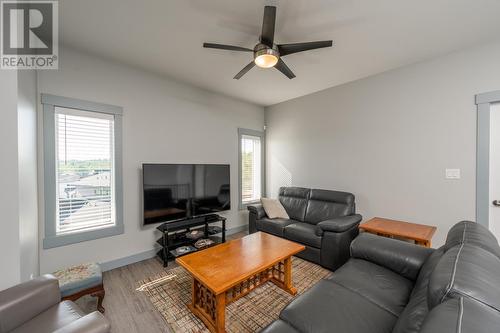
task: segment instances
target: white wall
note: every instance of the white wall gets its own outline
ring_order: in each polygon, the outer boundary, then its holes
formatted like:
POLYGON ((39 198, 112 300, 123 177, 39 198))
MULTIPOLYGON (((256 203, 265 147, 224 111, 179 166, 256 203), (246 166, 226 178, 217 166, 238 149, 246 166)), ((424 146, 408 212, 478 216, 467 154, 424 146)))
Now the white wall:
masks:
POLYGON ((31 70, 21 70, 18 74, 18 158, 19 184, 19 229, 21 272, 21 281, 25 281, 38 274, 38 215, 37 170, 37 91, 36 72, 31 70))
POLYGON ((122 106, 124 110, 123 164, 125 233, 121 235, 47 250, 40 249, 40 269, 42 273, 52 271, 59 267, 91 260, 105 262, 152 250, 158 235, 152 226, 143 228, 141 206, 141 164, 145 162, 156 163, 229 163, 231 167, 232 210, 227 213, 229 229, 247 224, 246 213, 238 211, 237 194, 238 156, 237 127, 260 130, 264 127, 264 108, 171 81, 159 76, 63 48, 60 52, 59 71, 40 71, 39 76, 39 92, 46 93, 122 106))
POLYGON ((0 290, 30 279, 29 277, 38 275, 38 229, 37 185, 36 116, 36 73, 32 71, 26 71, 2 70, 0 74, 0 108, 2 115, 2 120, 0 124, 0 154, 2 161, 0 168, 0 209, 2 216, 0 231, 0 267, 2 267, 2 275, 0 279, 0 290))
POLYGON ((0 279, 0 290, 4 289, 20 282, 20 265, 19 222, 18 199, 18 160, 17 137, 17 71, 11 70, 0 70, 0 108, 2 119, 0 122, 0 154, 2 161, 0 165, 0 204, 1 219, 0 223, 1 227, 0 232, 0 265, 2 272, 0 279))
POLYGON ((436 59, 395 70, 275 105, 266 109, 268 178, 268 189, 275 196, 280 185, 291 185, 352 191, 356 196, 358 210, 366 219, 376 216, 386 217, 436 225, 438 229, 433 245, 438 246, 443 243, 448 229, 461 219, 475 219, 475 165, 476 119, 475 94, 500 89, 500 42, 452 54, 436 59), (461 168, 461 180, 445 180, 445 168, 461 168))

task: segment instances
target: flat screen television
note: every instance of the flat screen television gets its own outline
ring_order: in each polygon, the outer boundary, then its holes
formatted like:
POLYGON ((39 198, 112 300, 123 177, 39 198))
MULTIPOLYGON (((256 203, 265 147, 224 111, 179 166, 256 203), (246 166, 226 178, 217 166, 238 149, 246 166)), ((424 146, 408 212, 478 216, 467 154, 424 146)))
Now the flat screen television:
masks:
POLYGON ((143 164, 143 190, 144 224, 149 224, 172 221, 229 210, 231 206, 230 193, 230 165, 220 164, 143 164))

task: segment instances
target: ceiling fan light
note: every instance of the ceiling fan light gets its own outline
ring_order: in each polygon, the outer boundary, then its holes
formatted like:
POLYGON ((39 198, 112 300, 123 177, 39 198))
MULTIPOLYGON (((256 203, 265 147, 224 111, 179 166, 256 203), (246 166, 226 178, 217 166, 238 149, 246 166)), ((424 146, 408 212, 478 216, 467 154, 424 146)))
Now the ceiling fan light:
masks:
POLYGON ((260 43, 255 47, 254 52, 254 61, 257 66, 261 68, 269 68, 273 67, 278 63, 279 57, 279 53, 277 49, 274 49, 260 43))
POLYGON ((269 68, 274 67, 277 63, 279 58, 272 54, 264 54, 257 56, 254 60, 255 64, 259 67, 264 68, 269 68))

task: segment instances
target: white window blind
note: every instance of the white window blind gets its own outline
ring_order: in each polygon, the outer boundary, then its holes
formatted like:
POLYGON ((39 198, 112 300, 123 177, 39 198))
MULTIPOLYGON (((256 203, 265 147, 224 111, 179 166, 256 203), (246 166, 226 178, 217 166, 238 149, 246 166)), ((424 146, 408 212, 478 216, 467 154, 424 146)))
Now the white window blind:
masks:
POLYGON ((240 145, 241 143, 241 197, 242 203, 248 203, 260 200, 262 192, 261 186, 262 180, 261 142, 261 138, 257 136, 246 135, 242 135, 240 145))
POLYGON ((55 107, 56 162, 56 234, 63 234, 92 230, 116 225, 114 150, 114 116, 106 114, 55 107))

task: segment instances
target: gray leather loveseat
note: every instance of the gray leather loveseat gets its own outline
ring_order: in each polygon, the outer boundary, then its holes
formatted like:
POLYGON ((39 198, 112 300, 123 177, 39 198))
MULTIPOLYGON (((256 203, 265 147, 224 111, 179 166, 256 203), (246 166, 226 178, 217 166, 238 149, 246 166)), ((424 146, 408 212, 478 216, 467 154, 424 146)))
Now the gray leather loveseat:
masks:
POLYGON ((362 219, 361 215, 355 213, 355 198, 353 194, 345 192, 295 187, 281 187, 279 194, 279 199, 291 219, 269 219, 260 204, 248 206, 249 214, 249 232, 262 231, 268 233, 300 243, 306 246, 305 250, 296 256, 319 264, 329 269, 334 270, 346 262, 349 257, 349 247, 351 242, 358 234, 358 226, 362 219))
POLYGON ((61 296, 57 279, 50 275, 46 275, 21 284, 20 284, 0 292, 0 333, 108 333, 110 330, 110 325, 107 319, 100 313, 96 311, 87 315, 74 303, 70 301, 65 301, 61 302, 61 296))
POLYGON ((358 236, 351 244, 351 259, 329 278, 323 280, 294 300, 281 312, 280 318, 262 331, 262 333, 429 333, 500 333, 500 248, 496 239, 485 227, 473 222, 464 221, 457 224, 449 231, 445 245, 435 250, 400 241, 364 233, 358 236))

